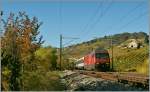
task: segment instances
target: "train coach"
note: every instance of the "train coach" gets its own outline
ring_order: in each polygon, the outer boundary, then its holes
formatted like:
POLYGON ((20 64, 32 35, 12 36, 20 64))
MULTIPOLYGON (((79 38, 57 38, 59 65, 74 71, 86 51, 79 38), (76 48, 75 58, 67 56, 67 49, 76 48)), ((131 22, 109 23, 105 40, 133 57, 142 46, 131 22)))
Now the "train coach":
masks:
POLYGON ((76 69, 80 69, 83 70, 84 68, 84 57, 81 58, 76 61, 75 67, 76 69))

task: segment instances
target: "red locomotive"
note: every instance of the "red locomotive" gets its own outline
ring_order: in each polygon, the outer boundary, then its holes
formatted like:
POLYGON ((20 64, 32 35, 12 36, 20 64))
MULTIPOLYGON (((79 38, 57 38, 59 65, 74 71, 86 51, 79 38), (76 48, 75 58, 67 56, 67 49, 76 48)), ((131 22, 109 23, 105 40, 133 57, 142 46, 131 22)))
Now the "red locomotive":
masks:
POLYGON ((89 70, 104 71, 109 71, 110 69, 110 60, 108 51, 104 49, 96 49, 96 50, 89 54, 85 56, 83 61, 84 63, 84 69, 89 70))

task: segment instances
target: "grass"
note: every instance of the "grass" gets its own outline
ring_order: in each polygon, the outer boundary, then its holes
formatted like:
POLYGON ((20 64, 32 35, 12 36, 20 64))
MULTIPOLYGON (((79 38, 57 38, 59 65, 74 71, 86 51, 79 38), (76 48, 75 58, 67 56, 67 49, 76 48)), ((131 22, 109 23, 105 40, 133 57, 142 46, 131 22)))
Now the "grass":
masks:
POLYGON ((137 72, 148 75, 149 73, 149 60, 147 59, 143 62, 143 64, 139 65, 138 64, 136 68, 137 72))

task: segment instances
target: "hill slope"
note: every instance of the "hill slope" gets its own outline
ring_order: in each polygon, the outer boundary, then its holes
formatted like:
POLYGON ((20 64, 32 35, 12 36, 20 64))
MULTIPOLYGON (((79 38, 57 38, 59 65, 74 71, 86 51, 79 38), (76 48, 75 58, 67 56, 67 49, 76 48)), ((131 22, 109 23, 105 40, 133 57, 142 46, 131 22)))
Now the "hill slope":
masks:
MULTIPOLYGON (((80 58, 89 53, 93 50, 97 48, 103 48, 108 49, 111 58, 111 51, 110 38, 114 39, 113 40, 114 62, 114 69, 117 71, 131 71, 129 70, 140 71, 138 67, 138 70, 137 67, 142 64, 147 60, 148 60, 148 53, 149 55, 148 48, 148 44, 145 44, 145 39, 148 35, 147 34, 143 32, 138 32, 140 33, 126 33, 118 34, 111 36, 107 36, 91 40, 92 41, 89 41, 74 45, 64 48, 64 57, 69 58, 76 58, 76 59, 80 58), (144 47, 139 49, 122 48, 118 48, 119 45, 123 43, 127 43, 129 39, 139 39, 144 47)), ((147 71, 148 67, 146 67, 145 71, 147 71)), ((142 67, 141 68, 142 70, 142 67)))

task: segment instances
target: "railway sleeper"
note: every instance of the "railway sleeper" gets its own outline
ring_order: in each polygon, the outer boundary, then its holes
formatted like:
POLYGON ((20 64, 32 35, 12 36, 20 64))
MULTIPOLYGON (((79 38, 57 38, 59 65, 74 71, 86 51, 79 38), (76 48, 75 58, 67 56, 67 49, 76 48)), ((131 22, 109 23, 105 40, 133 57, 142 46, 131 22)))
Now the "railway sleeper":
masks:
POLYGON ((97 74, 95 72, 91 72, 91 74, 97 74))

